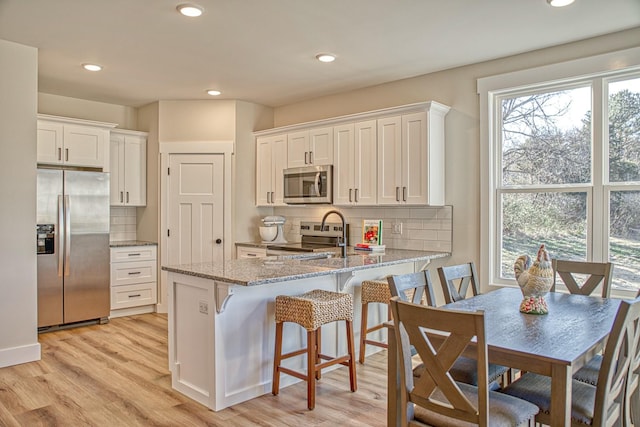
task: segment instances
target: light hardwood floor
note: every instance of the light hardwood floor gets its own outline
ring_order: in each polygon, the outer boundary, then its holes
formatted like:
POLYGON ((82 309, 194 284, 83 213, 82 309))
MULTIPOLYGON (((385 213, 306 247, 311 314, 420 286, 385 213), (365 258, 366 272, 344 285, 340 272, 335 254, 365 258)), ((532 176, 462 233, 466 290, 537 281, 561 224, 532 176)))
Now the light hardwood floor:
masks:
POLYGON ((113 319, 107 325, 95 325, 41 334, 42 361, 0 369, 0 426, 231 426, 386 426, 386 350, 368 357, 365 365, 357 364, 358 392, 349 392, 348 372, 346 366, 324 374, 317 387, 316 409, 312 411, 306 409, 306 384, 302 382, 280 390, 278 397, 269 394, 215 413, 173 390, 168 369, 167 352, 167 315, 147 314, 113 319))

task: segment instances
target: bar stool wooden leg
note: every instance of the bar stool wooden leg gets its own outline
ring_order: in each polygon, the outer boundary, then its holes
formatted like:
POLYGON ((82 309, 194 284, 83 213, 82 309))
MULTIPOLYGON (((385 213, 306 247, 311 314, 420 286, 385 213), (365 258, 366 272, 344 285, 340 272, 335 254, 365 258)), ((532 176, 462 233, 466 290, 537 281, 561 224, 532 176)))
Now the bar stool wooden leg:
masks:
MULTIPOLYGON (((315 343, 316 349, 316 365, 318 365, 322 363, 321 352, 321 327, 320 327, 316 329, 315 334, 316 339, 315 343)), ((321 380, 321 369, 317 369, 315 375, 317 380, 321 380)))
POLYGON ((278 395, 279 391, 279 386, 280 372, 279 368, 281 363, 282 345, 283 322, 276 322, 275 350, 274 361, 273 377, 272 386, 272 395, 278 395))
POLYGON ((355 360, 355 350, 354 345, 353 326, 351 321, 345 321, 346 327, 347 338, 348 352, 350 357, 349 360, 350 387, 350 388, 353 393, 357 390, 356 369, 355 360))
POLYGON ((361 311, 361 333, 360 338, 359 359, 359 363, 364 365, 365 357, 366 343, 367 333, 368 311, 368 303, 363 303, 361 311))
POLYGON ((311 410, 315 408, 315 385, 316 377, 319 373, 316 367, 316 360, 318 356, 317 345, 317 328, 316 330, 307 332, 307 359, 308 363, 307 372, 307 383, 308 405, 308 409, 311 410))

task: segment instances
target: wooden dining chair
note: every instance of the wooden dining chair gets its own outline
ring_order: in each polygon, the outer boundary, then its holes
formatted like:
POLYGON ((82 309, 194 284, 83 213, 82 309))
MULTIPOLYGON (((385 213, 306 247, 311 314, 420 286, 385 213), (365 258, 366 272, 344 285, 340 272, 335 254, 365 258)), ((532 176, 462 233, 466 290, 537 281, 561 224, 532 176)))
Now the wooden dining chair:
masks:
POLYGON ((481 426, 496 425, 514 426, 532 424, 538 409, 535 405, 488 389, 488 353, 483 312, 458 311, 435 308, 403 301, 397 296, 391 299, 392 316, 395 324, 394 331, 397 340, 400 378, 399 397, 400 407, 396 408, 402 425, 422 426, 433 425, 459 425, 466 422, 481 426), (450 372, 454 362, 471 342, 476 346, 476 368, 479 378, 477 387, 454 380, 450 372), (412 375, 411 344, 416 348, 425 368, 424 373, 418 377, 412 375), (440 345, 432 341, 432 333, 444 338, 444 342, 440 345))
MULTIPOLYGON (((574 379, 571 383, 572 393, 571 422, 573 426, 582 426, 587 425, 599 427, 615 425, 630 425, 630 418, 624 402, 627 400, 626 385, 630 377, 631 353, 634 347, 633 340, 637 338, 633 325, 637 326, 640 316, 640 298, 632 301, 622 301, 616 316, 606 344, 598 380, 597 387, 574 379)), ((551 378, 549 377, 528 372, 501 391, 506 394, 530 401, 539 407, 540 411, 536 417, 536 421, 543 424, 550 424, 549 416, 551 404, 551 378)))
MULTIPOLYGON (((625 394, 625 419, 631 421, 635 427, 640 426, 640 319, 636 317, 633 321, 631 325, 633 333, 633 344, 631 354, 632 354, 625 394)), ((638 291, 635 301, 640 301, 640 291, 638 291)))
MULTIPOLYGON (((553 259, 552 266, 554 273, 554 279, 551 291, 555 292, 559 275, 570 294, 591 295, 600 287, 600 296, 607 299, 610 295, 613 271, 613 263, 603 263, 576 261, 553 259)), ((602 360, 602 354, 597 354, 591 359, 579 370, 573 376, 574 379, 596 386, 602 360)))
POLYGON ((439 267, 438 272, 446 304, 461 300, 466 298, 470 287, 473 296, 479 295, 478 281, 475 266, 473 262, 463 264, 439 267))
MULTIPOLYGON (((388 276, 389 288, 392 297, 397 297, 404 302, 409 301, 409 295, 411 295, 411 302, 415 304, 425 304, 430 307, 436 307, 436 303, 433 286, 429 271, 425 270, 420 272, 392 276, 388 276)), ((476 363, 474 360, 464 356, 460 356, 454 363, 450 370, 451 375, 455 380, 473 385, 478 385, 478 372, 476 368, 476 363)), ((509 379, 505 377, 509 372, 509 368, 500 365, 492 364, 488 364, 488 380, 492 389, 500 387, 494 382, 502 378, 501 382, 504 383, 509 379)), ((425 369, 424 365, 419 365, 414 368, 413 372, 415 376, 421 376, 425 369)))
POLYGON ((554 273, 554 279, 551 291, 555 293, 558 275, 562 279, 563 283, 571 294, 592 295, 597 288, 601 285, 601 296, 606 299, 610 296, 613 271, 613 264, 609 262, 605 263, 588 262, 553 259, 552 266, 554 273), (587 278, 580 280, 581 276, 587 278))

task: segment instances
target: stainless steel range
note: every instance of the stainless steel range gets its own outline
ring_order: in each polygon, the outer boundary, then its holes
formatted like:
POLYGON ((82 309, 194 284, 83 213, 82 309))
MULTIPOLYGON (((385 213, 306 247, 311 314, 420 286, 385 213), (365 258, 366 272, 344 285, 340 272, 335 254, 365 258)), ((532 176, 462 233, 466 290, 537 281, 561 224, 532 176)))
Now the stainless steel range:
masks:
MULTIPOLYGON (((341 223, 326 223, 323 230, 321 227, 321 222, 301 222, 300 228, 301 242, 295 243, 267 245, 267 255, 279 255, 297 253, 301 253, 324 252, 332 250, 339 252, 341 249, 339 245, 342 239, 343 233, 343 227, 341 223)), ((347 240, 349 235, 349 225, 345 224, 347 240)))

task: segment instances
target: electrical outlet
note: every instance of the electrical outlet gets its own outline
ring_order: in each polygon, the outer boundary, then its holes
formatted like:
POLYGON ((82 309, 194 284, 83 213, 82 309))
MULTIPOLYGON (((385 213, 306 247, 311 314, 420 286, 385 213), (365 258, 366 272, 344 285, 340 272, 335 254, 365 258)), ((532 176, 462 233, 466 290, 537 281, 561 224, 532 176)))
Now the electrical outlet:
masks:
POLYGON ((203 314, 208 314, 208 303, 205 301, 199 301, 199 312, 203 314))
POLYGON ((401 222, 399 223, 393 223, 392 226, 392 234, 402 234, 402 224, 401 222))

